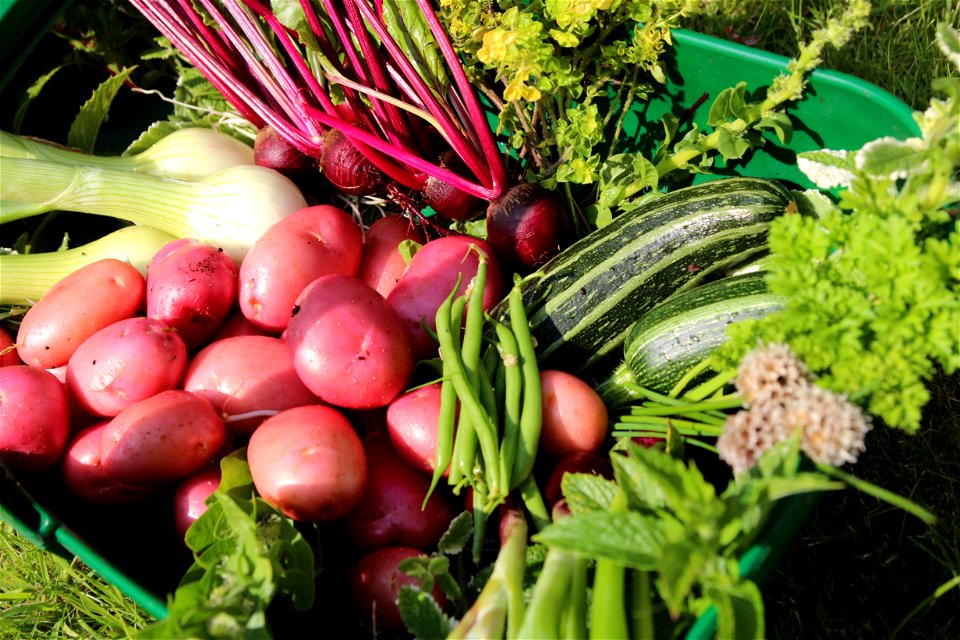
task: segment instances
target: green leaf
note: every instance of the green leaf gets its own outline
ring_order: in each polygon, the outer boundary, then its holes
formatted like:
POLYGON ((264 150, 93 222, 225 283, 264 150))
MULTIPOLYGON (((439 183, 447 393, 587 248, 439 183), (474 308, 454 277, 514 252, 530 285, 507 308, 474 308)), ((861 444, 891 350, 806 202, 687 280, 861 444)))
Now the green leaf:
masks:
POLYGON ((128 67, 101 83, 94 91, 92 95, 82 107, 70 127, 67 140, 68 145, 90 153, 94 152, 97 137, 101 126, 107 116, 110 105, 124 83, 136 67, 128 67))
POLYGON ((828 196, 818 189, 810 189, 802 191, 792 191, 791 194, 800 214, 815 217, 820 217, 830 211, 834 211, 837 208, 835 203, 828 196))
POLYGON ((59 65, 39 77, 27 88, 14 116, 13 127, 13 133, 20 133, 23 120, 30 105, 39 95, 44 87, 60 70, 64 68, 64 65, 59 65))
POLYGON ((775 133, 782 144, 789 144, 792 138, 793 128, 792 121, 787 113, 776 111, 768 114, 762 118, 754 125, 757 129, 766 130, 771 130, 775 133))
POLYGON ((730 120, 741 119, 747 120, 747 108, 745 98, 746 82, 739 82, 736 86, 725 89, 719 94, 712 104, 708 115, 707 124, 712 127, 717 127, 730 120))
POLYGON ((746 640, 763 638, 765 633, 763 600, 758 586, 751 581, 743 581, 735 584, 727 585, 711 584, 704 589, 705 597, 717 610, 717 638, 734 638, 746 640))
POLYGON ((400 242, 397 248, 400 253, 402 258, 408 266, 413 257, 420 248, 422 248, 422 245, 414 240, 406 239, 400 242))
POLYGON ((599 206, 612 208, 641 191, 655 189, 658 184, 659 176, 655 165, 641 154, 615 154, 607 159, 599 168, 599 181, 597 201, 599 206))
POLYGON ((561 480, 561 490, 571 511, 575 514, 590 511, 607 511, 610 507, 619 490, 614 482, 593 474, 583 473, 566 473, 561 480))
POLYGON ((687 597, 692 592, 694 585, 698 583, 706 566, 712 555, 708 550, 694 540, 682 539, 664 545, 661 553, 657 583, 659 593, 672 616, 678 616, 687 597))
POLYGON ((729 160, 742 158, 745 153, 751 148, 751 143, 746 137, 733 133, 725 127, 722 127, 717 130, 718 134, 717 150, 723 158, 729 160))
POLYGON ((430 593, 421 590, 405 584, 399 591, 397 604, 404 624, 408 632, 418 639, 423 639, 446 638, 455 626, 455 621, 444 613, 430 593))
POLYGON ((555 521, 533 536, 533 540, 551 547, 559 547, 594 558, 606 558, 625 566, 643 570, 652 570, 656 568, 663 546, 669 535, 679 535, 677 528, 663 519, 643 515, 633 511, 614 513, 602 511, 591 511, 574 515, 555 521))
POLYGON ((382 19, 389 33, 425 82, 439 96, 443 96, 449 83, 446 71, 445 62, 428 23, 414 0, 384 0, 382 7, 382 19))
POLYGON ((946 22, 938 24, 937 31, 937 42, 941 51, 956 68, 960 70, 960 32, 946 22))
POLYGON ((453 519, 447 529, 441 537, 438 543, 438 550, 443 553, 450 555, 455 555, 461 552, 472 539, 473 525, 473 517, 470 512, 464 511, 453 519))
POLYGON ((628 449, 628 458, 636 461, 638 465, 632 465, 616 456, 612 457, 615 475, 621 486, 643 486, 648 484, 656 489, 650 498, 638 494, 630 496, 631 500, 662 502, 662 506, 673 510, 682 520, 702 514, 702 510, 715 501, 716 493, 713 485, 706 481, 694 463, 676 459, 655 448, 646 448, 631 443, 628 449))
POLYGON ((875 178, 884 178, 892 180, 900 179, 927 170, 922 145, 918 139, 899 140, 892 137, 883 137, 865 144, 856 155, 856 164, 858 169, 875 178))

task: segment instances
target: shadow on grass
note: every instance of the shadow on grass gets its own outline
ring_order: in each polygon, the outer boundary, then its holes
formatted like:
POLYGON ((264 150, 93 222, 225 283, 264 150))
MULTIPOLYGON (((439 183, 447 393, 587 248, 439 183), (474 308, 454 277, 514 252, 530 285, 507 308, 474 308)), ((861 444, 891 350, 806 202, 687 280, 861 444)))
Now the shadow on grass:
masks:
POLYGON ((960 585, 925 603, 938 588, 960 575, 960 374, 935 380, 922 426, 915 436, 878 425, 870 435, 867 452, 850 472, 908 497, 937 514, 938 523, 930 528, 912 516, 850 489, 826 494, 764 590, 769 638, 890 638, 896 632, 896 638, 955 638, 960 636, 960 585))

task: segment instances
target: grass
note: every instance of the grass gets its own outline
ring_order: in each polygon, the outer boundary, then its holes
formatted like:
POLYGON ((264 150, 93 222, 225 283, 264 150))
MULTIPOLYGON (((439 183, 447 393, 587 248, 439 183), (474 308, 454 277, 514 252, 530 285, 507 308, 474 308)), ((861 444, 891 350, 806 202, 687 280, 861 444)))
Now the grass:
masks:
MULTIPOLYGON (((931 383, 934 394, 920 431, 915 437, 888 429, 876 429, 869 438, 868 451, 851 472, 908 497, 933 511, 940 520, 932 529, 908 515, 851 490, 826 494, 783 558, 777 572, 764 588, 769 638, 957 638, 960 623, 960 377, 941 377, 931 383)), ((0 529, 0 638, 121 638, 147 623, 148 615, 77 560, 70 561, 36 549, 4 524, 0 529)), ((930 80, 946 73, 947 67, 933 40, 934 25, 941 20, 960 25, 960 3, 947 0, 875 0, 871 28, 855 37, 841 53, 827 53, 823 66, 856 75, 893 93, 917 110, 925 107, 931 95, 930 80)), ((707 12, 686 26, 722 37, 736 37, 762 49, 792 57, 802 40, 843 4, 840 0, 711 0, 707 12)))
POLYGON ((76 559, 69 560, 34 547, 6 524, 1 524, 0 532, 0 640, 13 640, 23 638, 129 638, 135 630, 146 625, 151 618, 132 601, 76 559))

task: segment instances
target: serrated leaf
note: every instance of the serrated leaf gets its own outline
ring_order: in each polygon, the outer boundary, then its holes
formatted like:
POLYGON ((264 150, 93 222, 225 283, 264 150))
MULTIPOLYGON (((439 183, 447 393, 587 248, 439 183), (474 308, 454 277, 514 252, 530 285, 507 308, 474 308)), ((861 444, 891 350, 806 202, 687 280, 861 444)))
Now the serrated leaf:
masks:
POLYGON ((606 558, 628 567, 644 570, 655 570, 663 546, 670 533, 678 536, 679 532, 670 522, 663 519, 643 515, 633 511, 614 513, 602 511, 592 511, 571 516, 555 521, 533 536, 533 540, 551 547, 558 547, 594 558, 606 558))
POLYGON ((144 151, 171 133, 185 126, 168 120, 153 122, 148 128, 144 131, 124 150, 123 155, 134 155, 144 151))
POLYGON ((574 514, 591 511, 608 511, 614 497, 619 492, 616 483, 596 475, 585 473, 566 473, 561 480, 561 489, 570 509, 574 514))
POLYGON ((39 77, 25 90, 24 95, 16 111, 13 122, 13 133, 19 133, 22 125, 23 120, 30 105, 38 96, 44 87, 51 79, 55 75, 65 66, 59 65, 39 77))
POLYGON ((438 550, 449 555, 455 555, 461 552, 472 539, 473 525, 473 517, 470 512, 464 511, 453 519, 446 530, 441 537, 438 543, 438 550))
POLYGON ((922 142, 916 138, 901 140, 891 137, 883 137, 864 144, 856 156, 856 168, 871 176, 878 178, 887 178, 893 180, 900 179, 926 170, 922 142))
POLYGON ((129 67, 123 69, 100 84, 94 91, 92 95, 83 105, 71 125, 68 133, 67 144, 90 153, 94 152, 97 137, 101 126, 107 116, 111 104, 126 80, 137 67, 129 67))
MULTIPOLYGON (((623 487, 627 482, 640 487, 642 482, 652 485, 659 493, 645 499, 661 502, 663 506, 674 511, 682 519, 693 515, 715 502, 716 494, 713 485, 706 481, 694 463, 676 459, 659 450, 647 448, 632 444, 628 447, 628 457, 638 464, 632 466, 628 461, 613 457, 615 477, 623 487)), ((644 500, 644 496, 636 494, 635 499, 644 500)))
POLYGON ((663 491, 660 487, 646 471, 647 467, 635 457, 615 454, 612 458, 618 486, 624 491, 631 509, 655 510, 663 507, 666 502, 663 491))
POLYGON ((702 576, 703 571, 712 556, 706 549, 690 540, 679 540, 664 546, 661 552, 657 582, 658 591, 668 609, 673 616, 677 616, 681 610, 684 602, 702 576))
POLYGON ((399 591, 397 602, 402 620, 407 630, 414 638, 423 639, 446 638, 455 626, 455 621, 444 613, 430 593, 421 590, 404 584, 399 591))

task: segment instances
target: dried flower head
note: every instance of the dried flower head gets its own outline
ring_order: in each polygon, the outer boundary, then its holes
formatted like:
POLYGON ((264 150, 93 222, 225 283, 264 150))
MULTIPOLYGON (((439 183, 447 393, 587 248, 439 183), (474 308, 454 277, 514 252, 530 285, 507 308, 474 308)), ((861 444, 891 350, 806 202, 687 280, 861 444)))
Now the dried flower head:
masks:
POLYGON ((803 432, 801 450, 814 461, 835 466, 856 462, 858 457, 865 449, 865 437, 871 428, 870 422, 859 407, 851 403, 843 396, 816 385, 809 385, 801 390, 784 405, 784 417, 787 426, 801 428, 803 432))
POLYGON ((747 407, 770 400, 782 401, 791 395, 796 389, 810 385, 810 374, 805 364, 791 350, 788 344, 772 343, 754 350, 747 354, 741 361, 734 384, 747 407))
POLYGON ((784 422, 781 416, 783 406, 776 402, 756 404, 748 410, 741 411, 728 417, 716 444, 719 456, 723 460, 731 467, 735 474, 739 474, 753 467, 761 456, 779 442, 787 438, 788 432, 783 428, 784 422))

